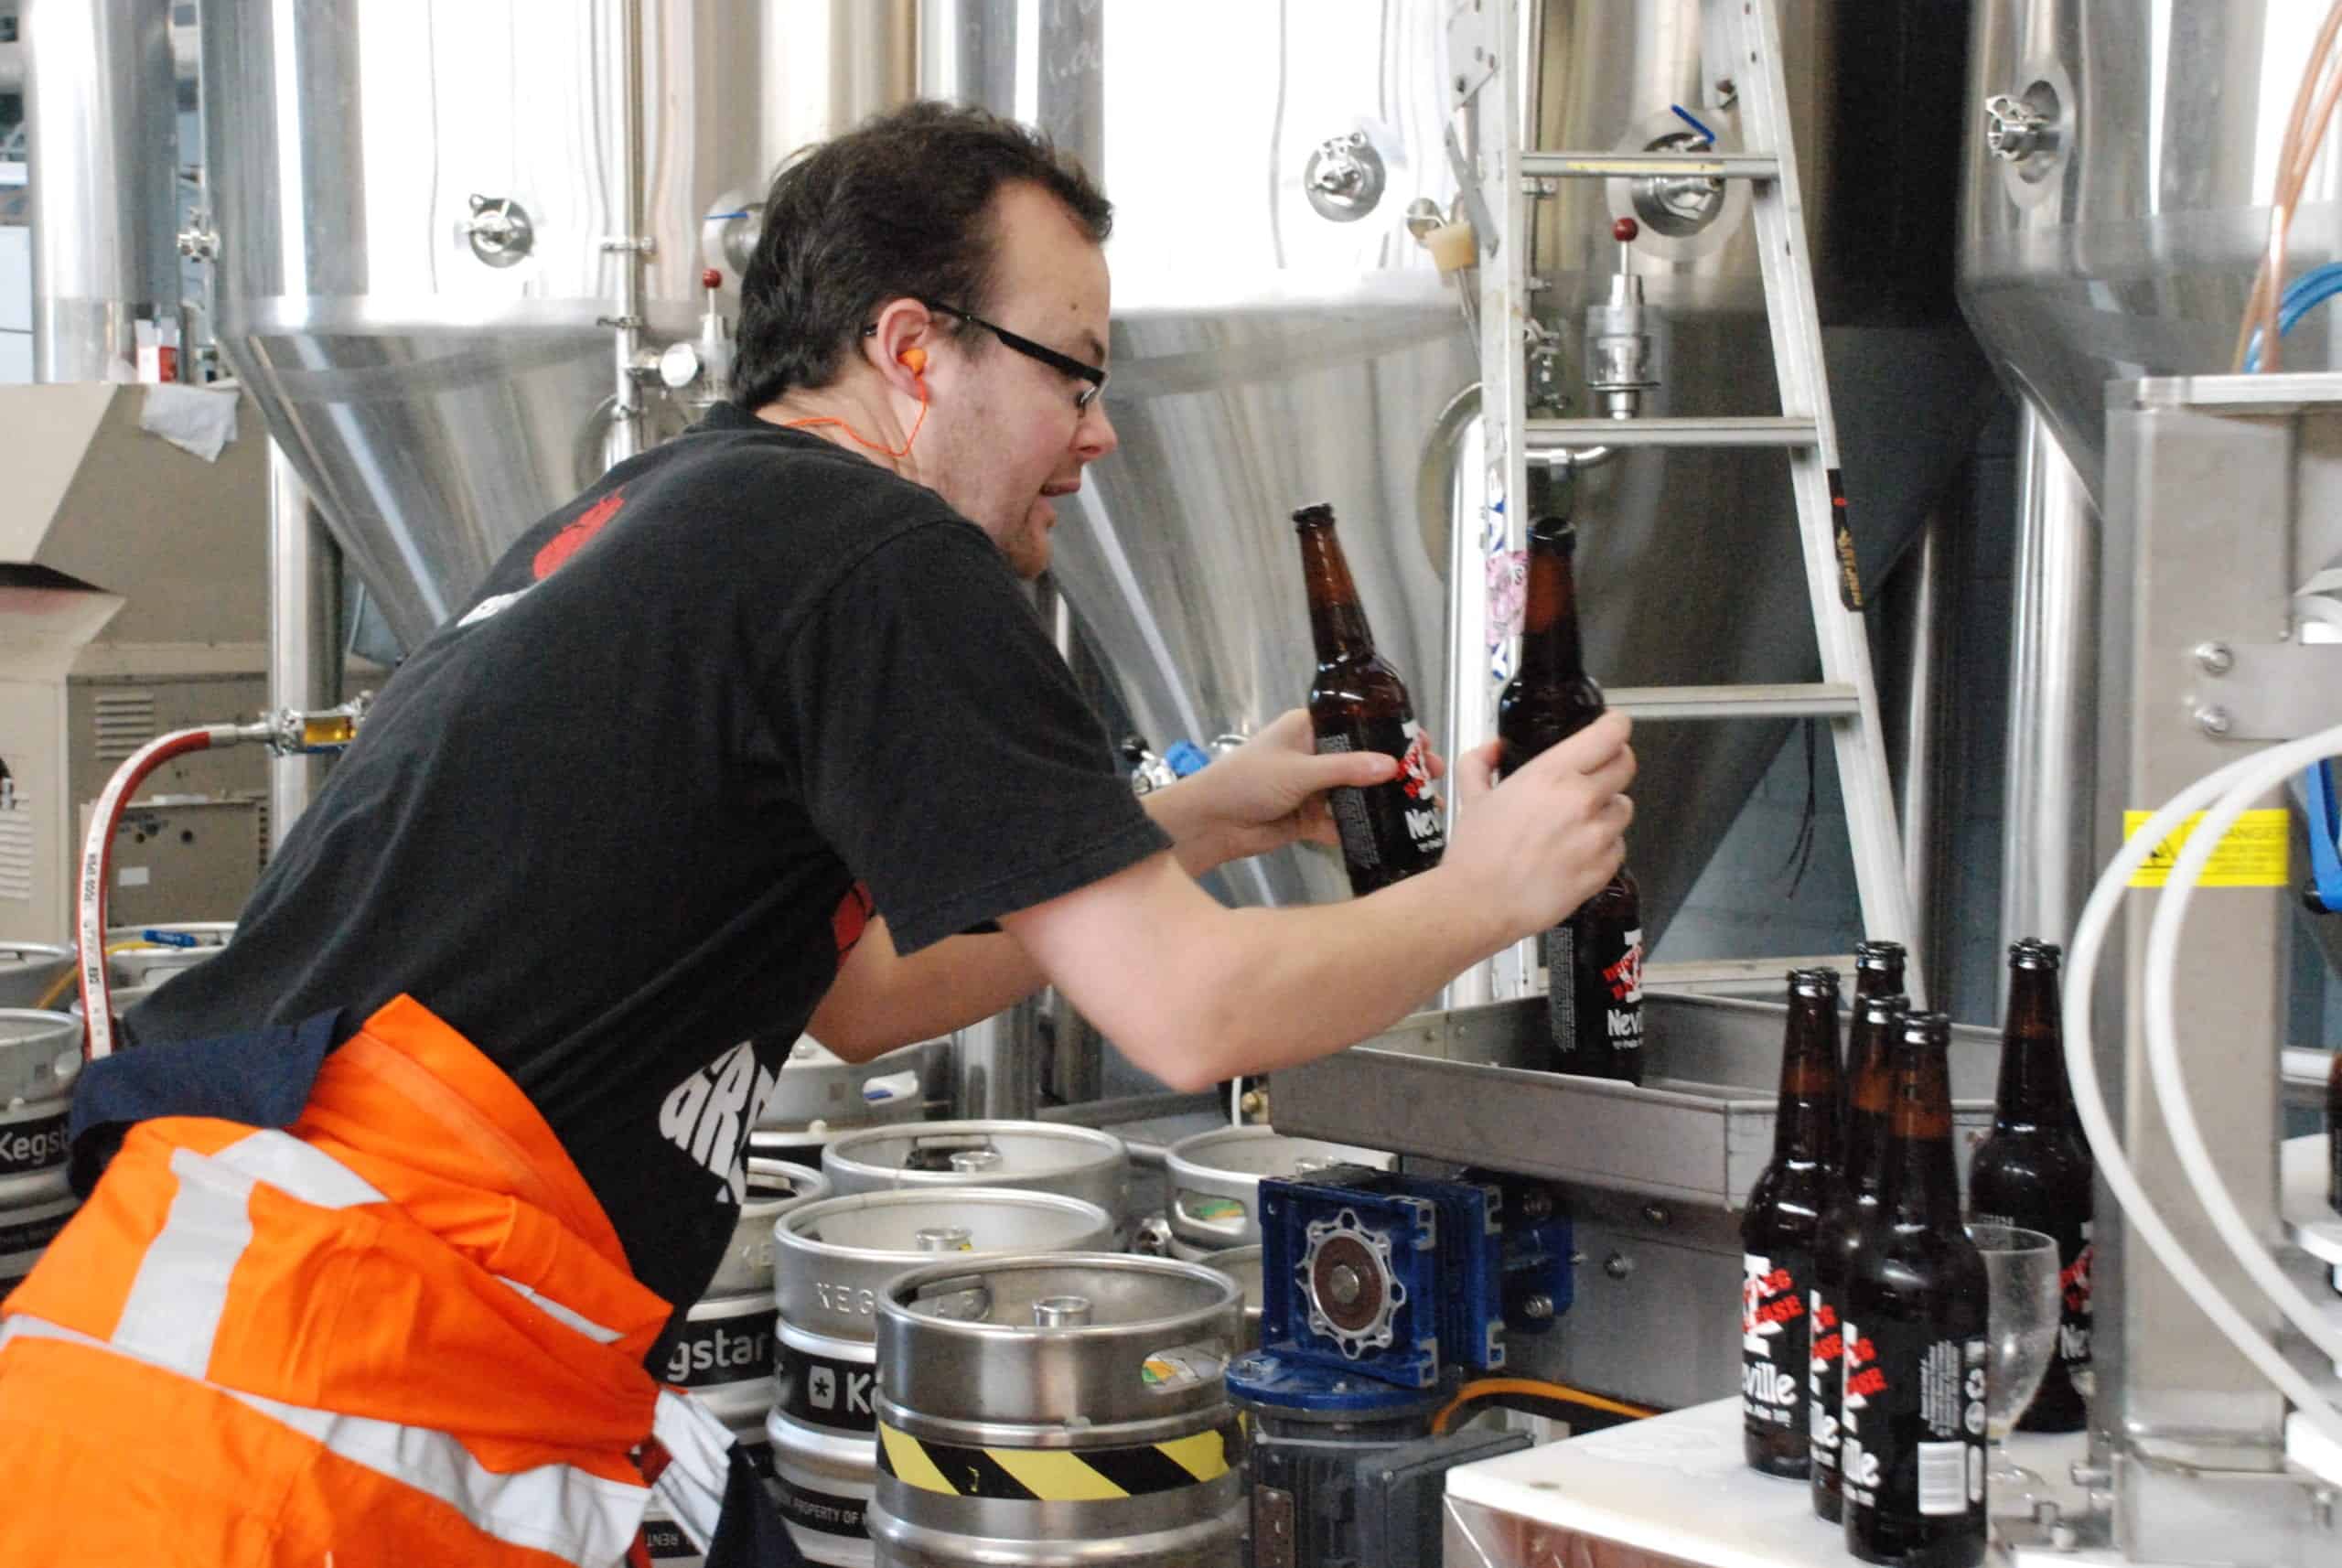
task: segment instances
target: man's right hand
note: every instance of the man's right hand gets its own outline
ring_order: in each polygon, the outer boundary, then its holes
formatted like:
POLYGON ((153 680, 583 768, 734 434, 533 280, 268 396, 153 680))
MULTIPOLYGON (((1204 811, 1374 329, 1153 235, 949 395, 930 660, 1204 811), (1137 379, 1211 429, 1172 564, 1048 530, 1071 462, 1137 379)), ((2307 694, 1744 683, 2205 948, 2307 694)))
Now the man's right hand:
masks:
POLYGON ((1553 927, 1606 884, 1625 863, 1624 835, 1633 817, 1633 802, 1624 792, 1637 773, 1628 716, 1613 710, 1498 783, 1495 779, 1500 743, 1489 742, 1464 755, 1452 771, 1460 799, 1456 829, 1435 875, 1450 880, 1477 904, 1495 913, 1519 939, 1553 927))
POLYGON ((1045 974, 1135 1063, 1176 1090, 1196 1090, 1233 1076, 1305 1063, 1375 1034, 1421 1004, 1460 970, 1557 922, 1606 883, 1623 862, 1623 836, 1633 811, 1623 791, 1636 771, 1624 716, 1611 714, 1494 786, 1495 747, 1484 746, 1459 760, 1449 776, 1464 789, 1464 811, 1440 866, 1366 897, 1301 908, 1228 909, 1215 901, 1166 852, 1040 905, 1002 916, 1001 924, 1045 974))

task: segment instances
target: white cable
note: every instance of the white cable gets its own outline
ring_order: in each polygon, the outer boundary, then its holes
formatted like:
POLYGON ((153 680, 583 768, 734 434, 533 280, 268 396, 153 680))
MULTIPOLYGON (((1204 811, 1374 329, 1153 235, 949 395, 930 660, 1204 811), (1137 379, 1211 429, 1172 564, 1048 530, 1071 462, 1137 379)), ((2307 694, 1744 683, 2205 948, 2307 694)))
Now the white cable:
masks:
POLYGON ((2123 843, 2094 888, 2077 926, 2070 947, 2071 979, 2063 1006, 2065 1049, 2075 1106, 2096 1158, 2098 1171, 2132 1222, 2133 1230, 2236 1349, 2298 1407, 2304 1419, 2332 1441, 2342 1444, 2342 1415, 2229 1301, 2185 1251, 2142 1187, 2122 1149, 2106 1106, 2096 1069, 2091 1027, 2091 997, 2098 958, 2130 878, 2165 838, 2253 762, 2250 757, 2208 775, 2179 792, 2123 843))
POLYGON ((2187 840, 2168 875, 2150 928, 2143 972, 2145 1050, 2158 1096, 2178 1157, 2222 1241, 2246 1273, 2330 1362, 2342 1363, 2342 1319, 2319 1307, 2284 1273, 2259 1239, 2208 1151, 2186 1084, 2178 1051, 2175 1001, 2180 929, 2203 870, 2232 823, 2255 800, 2295 774, 2342 749, 2342 726, 2261 752, 2250 759, 2187 840))

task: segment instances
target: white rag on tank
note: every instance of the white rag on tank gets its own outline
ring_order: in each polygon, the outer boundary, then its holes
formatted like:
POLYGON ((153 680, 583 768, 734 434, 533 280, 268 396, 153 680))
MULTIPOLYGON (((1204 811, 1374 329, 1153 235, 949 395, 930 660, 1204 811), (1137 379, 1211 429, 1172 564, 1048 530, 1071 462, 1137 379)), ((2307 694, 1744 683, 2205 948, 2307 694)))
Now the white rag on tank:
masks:
POLYGON ((216 461, 225 446, 236 437, 238 392, 166 382, 148 385, 140 419, 140 427, 209 462, 216 461))

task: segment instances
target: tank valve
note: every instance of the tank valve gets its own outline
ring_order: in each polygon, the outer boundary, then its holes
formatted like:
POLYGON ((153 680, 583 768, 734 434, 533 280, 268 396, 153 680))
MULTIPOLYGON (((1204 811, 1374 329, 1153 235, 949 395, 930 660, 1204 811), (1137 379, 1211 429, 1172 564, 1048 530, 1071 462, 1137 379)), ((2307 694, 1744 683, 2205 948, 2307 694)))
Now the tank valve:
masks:
POLYGON ((670 343, 656 358, 657 373, 663 386, 694 408, 704 408, 730 398, 734 349, 731 324, 722 311, 719 295, 725 274, 713 266, 704 269, 699 278, 705 295, 697 340, 670 343))
POLYGON ((1319 215, 1336 222, 1351 222, 1369 215, 1379 202, 1386 186, 1386 171, 1383 160, 1363 131, 1328 138, 1314 151, 1304 171, 1304 188, 1310 205, 1319 215))
POLYGON ((2055 153, 2059 136, 2054 115, 2028 97, 2000 94, 1987 101, 1985 137, 1988 148, 1994 157, 2007 163, 2019 163, 2036 155, 2055 153))
POLYGON ((1649 329, 1641 280, 1628 269, 1628 248, 1640 231, 1634 218, 1622 217, 1615 221, 1611 233, 1619 244, 1619 270, 1611 276, 1606 302, 1588 307, 1585 324, 1586 383, 1605 415, 1624 420, 1639 415, 1643 393, 1661 383, 1656 341, 1649 329))
POLYGON ((524 208, 511 199, 475 194, 469 198, 471 217, 458 225, 458 231, 467 236, 475 257, 486 264, 500 269, 512 266, 532 253, 534 239, 533 225, 524 208))
POLYGON ((1064 1295, 1043 1298, 1033 1303, 1034 1325, 1040 1327, 1064 1327, 1087 1326, 1092 1322, 1092 1305, 1089 1298, 1079 1295, 1064 1295))

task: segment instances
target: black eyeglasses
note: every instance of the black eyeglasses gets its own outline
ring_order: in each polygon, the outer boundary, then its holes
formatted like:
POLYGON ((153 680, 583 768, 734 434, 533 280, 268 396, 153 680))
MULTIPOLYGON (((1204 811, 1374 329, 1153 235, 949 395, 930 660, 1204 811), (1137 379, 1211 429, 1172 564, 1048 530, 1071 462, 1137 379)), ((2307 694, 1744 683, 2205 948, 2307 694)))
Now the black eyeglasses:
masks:
MULTIPOLYGON (((1043 345, 957 306, 929 300, 919 301, 931 310, 951 315, 992 333, 1004 347, 1089 384, 1075 396, 1076 411, 1086 412, 1104 390, 1109 381, 1109 372, 1043 345)), ((876 332, 876 325, 865 328, 865 335, 876 332)))

